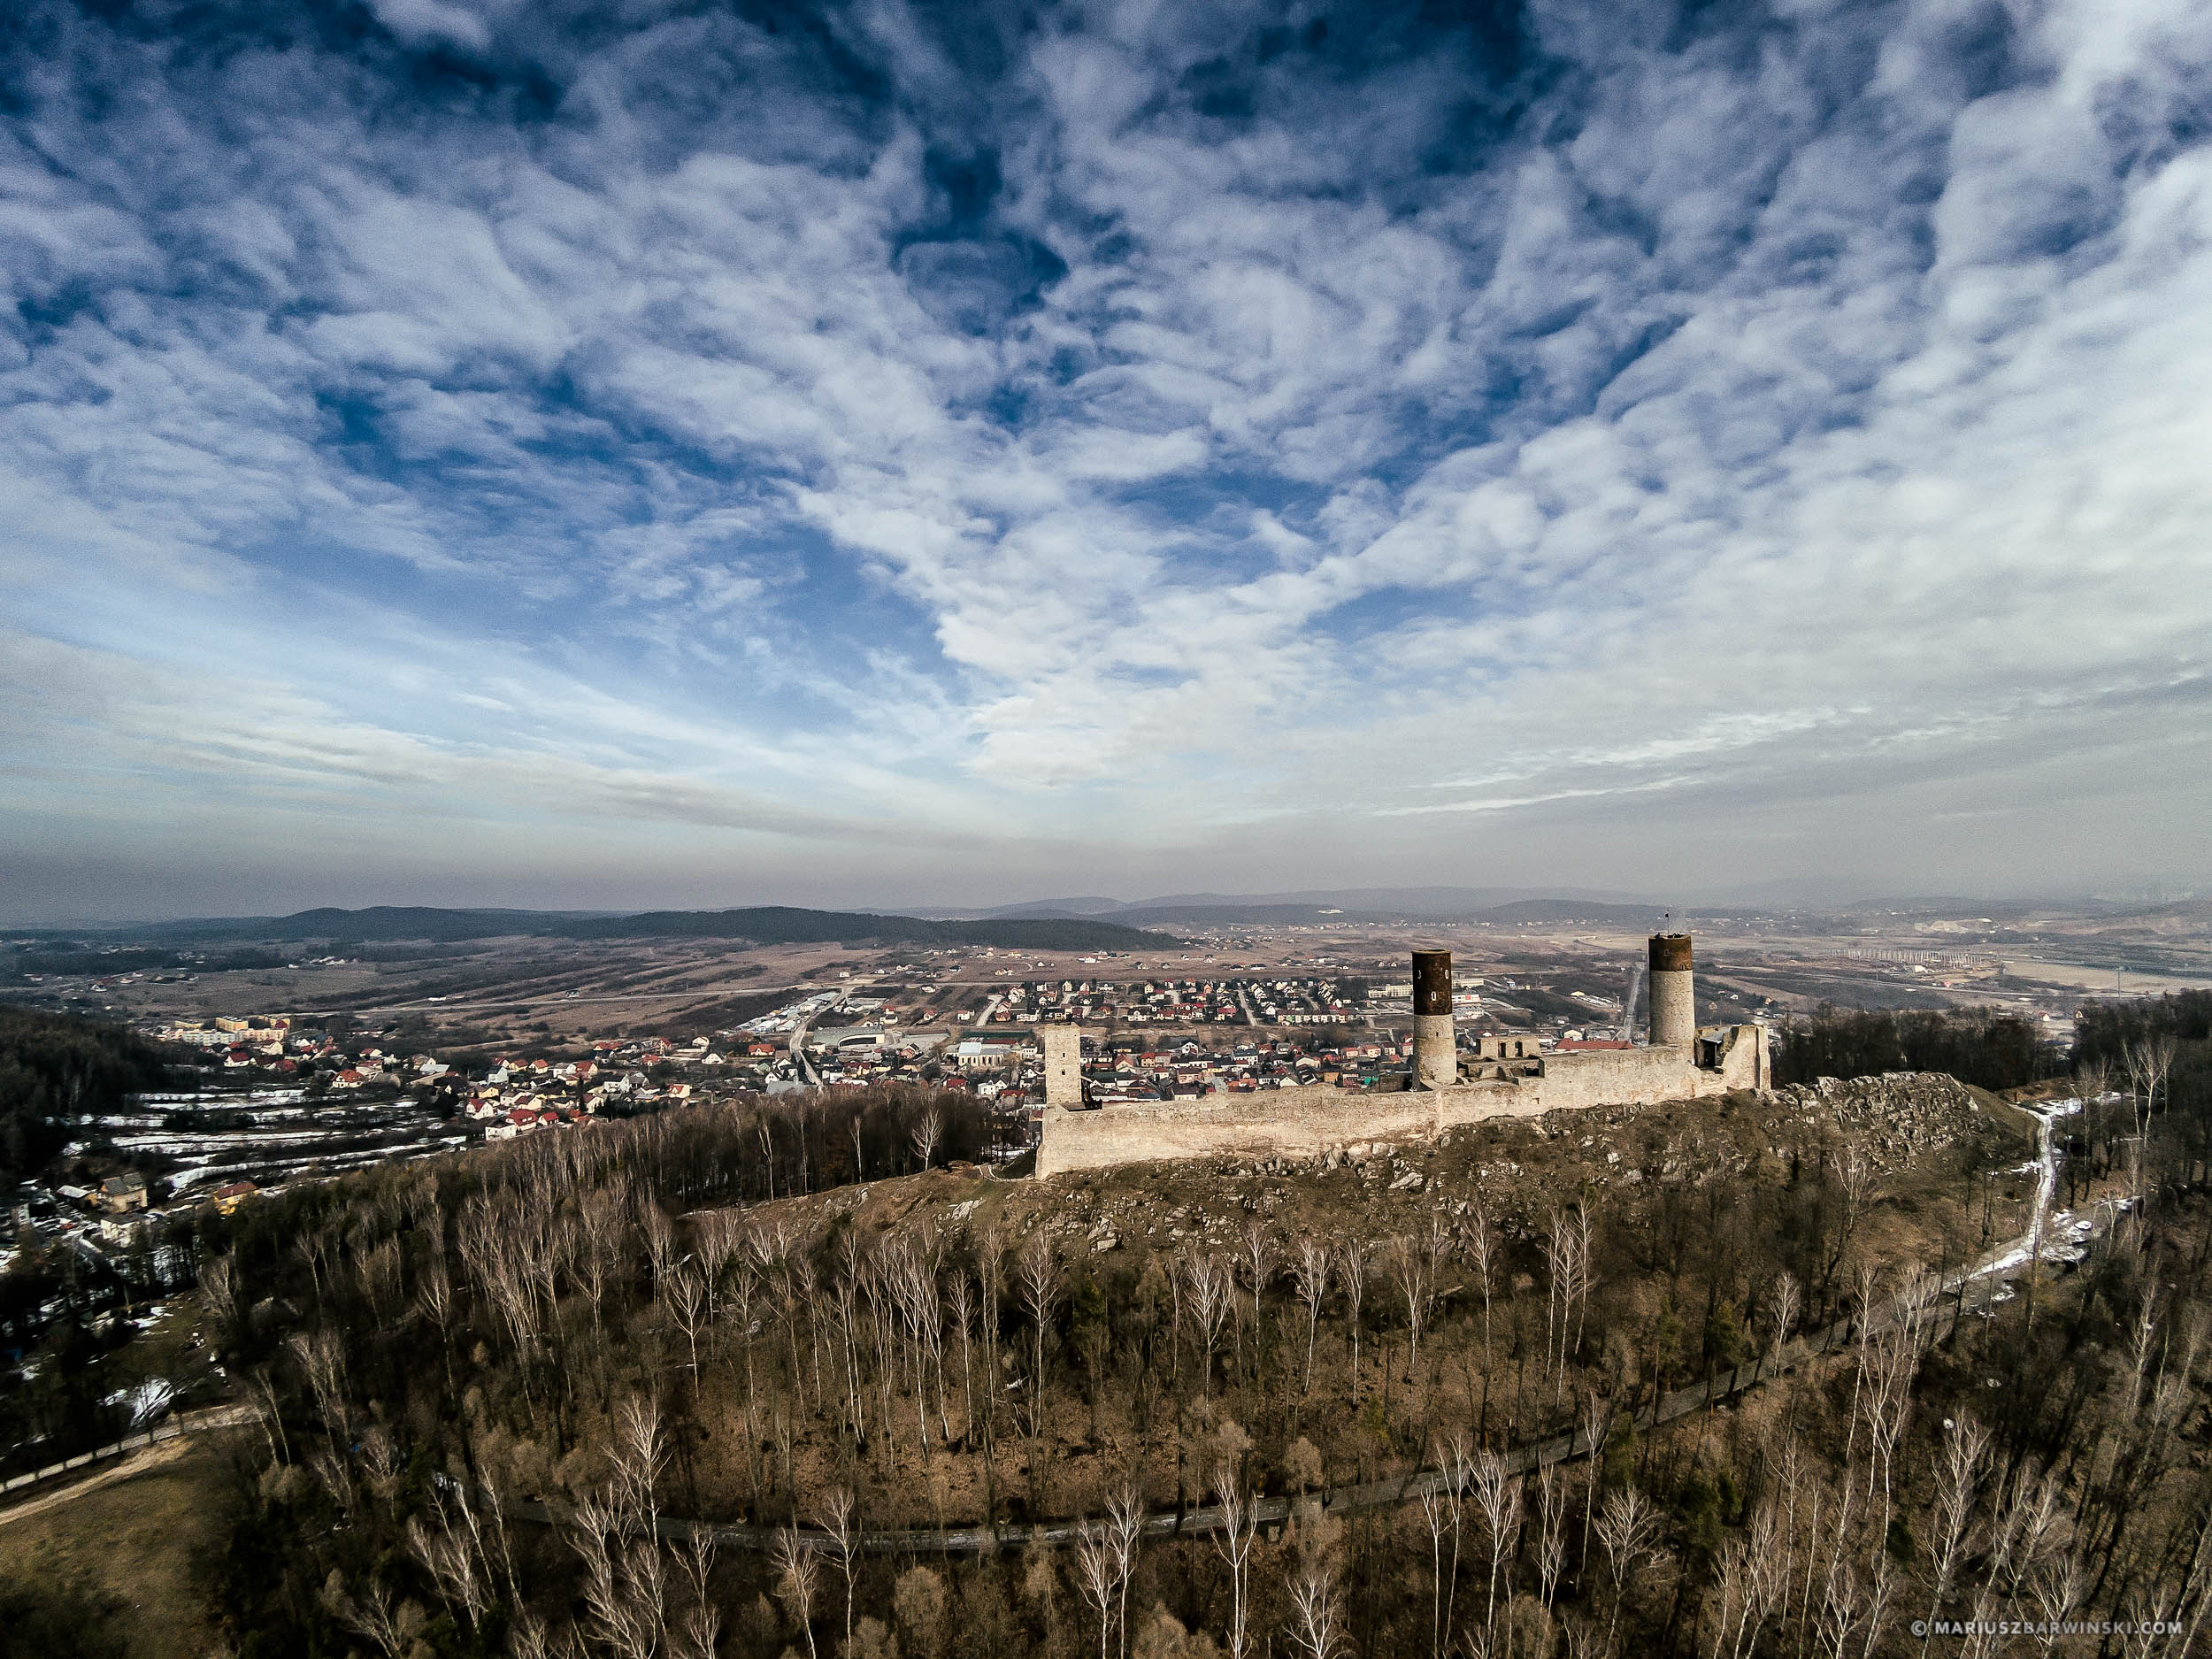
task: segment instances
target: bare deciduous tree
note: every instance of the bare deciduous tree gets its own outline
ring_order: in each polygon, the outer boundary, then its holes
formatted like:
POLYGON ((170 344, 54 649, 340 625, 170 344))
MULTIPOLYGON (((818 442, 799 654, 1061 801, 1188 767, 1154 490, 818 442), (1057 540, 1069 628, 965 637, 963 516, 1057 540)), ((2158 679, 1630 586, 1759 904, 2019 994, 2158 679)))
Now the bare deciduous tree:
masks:
POLYGON ((1356 1240, 1348 1240, 1341 1244, 1337 1254, 1338 1278, 1346 1294, 1348 1333, 1352 1351, 1351 1396, 1356 1404, 1359 1396, 1362 1307, 1366 1279, 1367 1262, 1363 1245, 1356 1240))
POLYGON ((1046 1339, 1062 1287, 1060 1265, 1050 1240, 1041 1227, 1027 1237, 1018 1257, 1017 1274, 1020 1295, 1033 1325, 1032 1402, 1032 1433, 1042 1432, 1046 1339))
POLYGON ((1099 1618, 1099 1659, 1109 1659, 1116 1596, 1114 1557, 1108 1528, 1087 1517, 1079 1523, 1074 1554, 1075 1574, 1080 1594, 1099 1618))
POLYGON ((810 1657, 819 1655, 812 1630, 813 1609, 819 1561, 813 1548, 790 1525, 779 1529, 770 1553, 778 1596, 804 1632, 810 1657))
POLYGON ((1317 1504, 1302 1504, 1291 1522, 1295 1556, 1290 1586, 1291 1619, 1287 1634, 1291 1647, 1303 1659, 1339 1659, 1346 1647, 1337 1591, 1334 1551, 1337 1524, 1323 1517, 1317 1504))
POLYGON ((1494 1646, 1499 1591, 1502 1584, 1509 1603, 1511 1594, 1509 1563, 1517 1553, 1521 1527, 1522 1506, 1519 1484, 1509 1478, 1506 1460, 1486 1448, 1472 1458, 1469 1487, 1475 1510, 1481 1516, 1490 1554, 1485 1619, 1485 1647, 1494 1646))
POLYGON ((686 1262, 676 1265, 660 1285, 662 1300, 669 1318, 686 1340, 695 1397, 699 1385, 699 1338, 709 1324, 708 1292, 703 1271, 686 1262))
POLYGON ((1232 1310, 1233 1291, 1229 1271, 1218 1256, 1193 1241, 1186 1245, 1179 1269, 1184 1286, 1182 1302, 1202 1348, 1202 1397, 1210 1394, 1212 1363, 1232 1310))
POLYGON ((373 1641, 391 1659, 401 1659, 412 1648, 422 1622, 419 1610, 408 1604, 396 1607, 390 1592, 373 1579, 365 1582, 357 1598, 349 1594, 342 1572, 334 1567, 321 1588, 320 1599, 325 1608, 342 1624, 373 1641))
POLYGON ((1309 1333, 1302 1374, 1301 1398, 1310 1394, 1318 1317, 1330 1282, 1331 1254, 1326 1244, 1310 1236, 1302 1238, 1292 1257, 1292 1269, 1297 1294, 1306 1314, 1309 1333))
POLYGON ((1768 1306, 1771 1332, 1770 1352, 1771 1368, 1780 1367, 1782 1353, 1789 1340, 1800 1307, 1800 1287, 1794 1277, 1786 1271, 1777 1276, 1770 1290, 1768 1306))
POLYGON ((935 1148, 942 1134, 944 1122, 941 1110, 933 1102, 916 1114, 909 1131, 910 1141, 922 1170, 926 1171, 931 1167, 935 1148))
POLYGON ((1133 1474, 1108 1499, 1106 1528, 1114 1559, 1117 1590, 1117 1618, 1123 1659, 1127 1659, 1129 1641, 1126 1598, 1135 1571, 1144 1519, 1142 1490, 1133 1474))
POLYGON ((1236 1467, 1225 1459, 1214 1469, 1212 1490, 1221 1510, 1222 1524, 1213 1535, 1216 1548, 1229 1569, 1231 1586, 1231 1617, 1227 1634, 1230 1659, 1243 1659, 1252 1647, 1249 1624, 1249 1571, 1256 1540, 1259 1521, 1257 1499, 1245 1493, 1236 1467))
POLYGON ((580 1498, 572 1514, 571 1540, 583 1568, 582 1601, 591 1638, 625 1659, 650 1659, 660 1648, 666 1633, 664 1571, 660 1550, 649 1533, 642 1538, 633 1536, 634 1521, 618 1493, 580 1498))
POLYGON ((845 1594, 844 1626, 847 1640, 852 1638, 859 1537, 855 1524, 856 1505, 853 1492, 846 1486, 833 1487, 824 1502, 822 1526, 827 1539, 826 1550, 843 1579, 845 1594))
POLYGON ((1596 1526, 1607 1553, 1613 1593, 1612 1604, 1606 1629, 1605 1647, 1611 1648, 1624 1601, 1626 1586, 1640 1563, 1650 1553, 1658 1534, 1659 1518, 1654 1505, 1632 1485, 1608 1496, 1596 1526))
POLYGON ((2123 1064, 2127 1073, 2136 1106, 2138 1137, 2147 1135, 2150 1118, 2155 1110, 2158 1094, 2165 1086, 2179 1051, 2175 1038, 2166 1034, 2152 1034, 2129 1040, 2123 1047, 2123 1064))
POLYGON ((1417 1504, 1432 1543, 1432 1654, 1435 1659, 1441 1659, 1447 1647, 1444 1606, 1448 1576, 1442 1557, 1445 1536, 1456 1532, 1458 1494, 1447 1479, 1423 1483, 1417 1491, 1417 1504))
POLYGON ((657 1484, 667 1459, 657 1402, 650 1395, 626 1396, 618 1412, 611 1452, 613 1485, 624 1514, 639 1521, 649 1536, 655 1533, 657 1519, 657 1484))
POLYGON ((1920 1652, 1926 1654, 1936 1619, 1965 1548, 1978 1493, 1980 1467, 1987 1447, 1987 1435, 1972 1419, 1962 1417, 1947 1421, 1933 1505, 1931 1551, 1932 1567, 1927 1629, 1923 1632, 1920 1652))
POLYGON ((1420 1337, 1434 1303, 1436 1258, 1422 1238, 1401 1236, 1392 1239, 1387 1248, 1391 1275, 1405 1304, 1409 1332, 1409 1368, 1418 1388, 1420 1337))
POLYGON ((1537 1549, 1540 1602, 1548 1612, 1552 1605, 1564 1562, 1566 1517, 1570 1508, 1564 1480, 1548 1467, 1538 1475, 1539 1540, 1537 1549))
POLYGON ((334 1454, 338 1441, 349 1436, 351 1417, 345 1388, 344 1355, 336 1333, 326 1326, 311 1333, 294 1333, 287 1341, 308 1381, 334 1454))

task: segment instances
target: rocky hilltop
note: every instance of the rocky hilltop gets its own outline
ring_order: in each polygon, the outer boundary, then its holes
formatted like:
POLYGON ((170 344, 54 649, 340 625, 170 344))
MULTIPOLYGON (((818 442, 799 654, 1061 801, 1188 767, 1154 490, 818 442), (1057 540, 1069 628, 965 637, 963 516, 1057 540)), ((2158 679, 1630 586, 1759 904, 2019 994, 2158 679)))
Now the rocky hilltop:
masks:
MULTIPOLYGON (((1004 1181, 966 1171, 944 1171, 795 1200, 757 1211, 808 1231, 843 1216, 870 1231, 915 1225, 1025 1233, 1041 1227, 1072 1257, 1175 1252, 1189 1240, 1226 1248, 1259 1220, 1286 1240, 1314 1229, 1333 1240, 1387 1238, 1424 1226, 1429 1215, 1462 1216, 1479 1207, 1506 1237, 1540 1235, 1561 1206, 1644 1202, 1730 1178, 1792 1185, 1847 1167, 1866 1196, 1883 1195, 1901 1220, 1919 1216, 1928 1198, 1970 1170, 2014 1170, 2033 1153, 2033 1124, 2027 1115, 1990 1094, 1939 1073, 1896 1073, 1695 1101, 1564 1110, 1528 1120, 1471 1124, 1432 1139, 1356 1141, 1318 1158, 1194 1159, 1061 1175, 1040 1181, 1004 1181)), ((1922 1227, 1906 1227, 1896 1244, 1923 1246, 1922 1227)))

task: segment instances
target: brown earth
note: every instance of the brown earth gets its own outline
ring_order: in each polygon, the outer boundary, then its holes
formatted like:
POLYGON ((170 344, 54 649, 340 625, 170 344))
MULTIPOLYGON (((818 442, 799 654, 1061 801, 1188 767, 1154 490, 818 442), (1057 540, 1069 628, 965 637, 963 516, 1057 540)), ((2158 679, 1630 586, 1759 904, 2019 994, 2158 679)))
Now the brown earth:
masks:
POLYGON ((147 1659, 195 1659, 216 1649, 217 1633, 199 1592, 201 1557, 220 1545, 219 1493, 226 1471, 225 1452, 218 1438, 195 1436, 158 1446, 89 1478, 0 1512, 0 1578, 29 1586, 68 1586, 111 1609, 106 1624, 131 1654, 147 1659))
MULTIPOLYGON (((1580 1202, 1637 1209, 1669 1188, 1700 1188, 1719 1176, 1781 1183, 1793 1164, 1857 1156, 1871 1177, 1854 1258, 1880 1266, 1962 1261, 1985 1232, 2009 1237, 2033 1191, 2033 1120, 1993 1095, 1934 1075, 1901 1075, 1689 1102, 1578 1110, 1463 1127, 1430 1142, 1354 1143, 1343 1159, 1195 1159, 1028 1180, 996 1179, 972 1171, 941 1171, 756 1207, 746 1217, 804 1244, 842 1219, 870 1235, 910 1229, 999 1235, 1010 1245, 1040 1227, 1055 1238, 1074 1282, 1087 1275, 1151 1277, 1186 1244, 1233 1252, 1255 1220, 1274 1235, 1277 1260, 1301 1238, 1380 1241, 1482 1207, 1508 1248, 1550 1232, 1552 1211, 1580 1202)), ((1057 1394, 1048 1404, 1040 1480, 1028 1479, 1026 1443, 1011 1437, 1001 1447, 998 1489, 1039 1516, 1079 1512, 1121 1468, 1142 1464, 1156 1500, 1173 1499, 1174 1402, 1130 1396, 1121 1376, 1108 1379, 1097 1405, 1057 1394)), ((1247 1420, 1266 1462, 1302 1432, 1339 1476, 1373 1455, 1377 1425, 1415 1404, 1402 1335, 1379 1335, 1368 1344, 1356 1401, 1340 1354, 1317 1367, 1312 1398, 1247 1420)), ((903 1430, 871 1510, 883 1525, 972 1521, 982 1513, 982 1470, 970 1451, 942 1448, 925 1458, 903 1430)), ((693 1417, 702 1432, 687 1470, 691 1512, 725 1519, 764 1512, 749 1502, 748 1433, 731 1394, 728 1355, 707 1373, 693 1417)), ((1455 1271, 1439 1290, 1461 1316, 1423 1354, 1422 1407, 1471 1420, 1492 1408, 1468 1325, 1474 1291, 1455 1271)), ((832 1447, 803 1429, 784 1447, 770 1410, 750 1431, 764 1462, 790 1460, 803 1490, 823 1490, 841 1478, 832 1447)), ((1271 1366, 1294 1365, 1295 1310, 1283 1311, 1271 1366)), ((956 1345, 945 1362, 956 1418, 969 1384, 956 1345)), ((1369 1297, 1386 1313, 1394 1294, 1379 1262, 1369 1297)), ((1325 1356, 1342 1342, 1333 1315, 1319 1334, 1325 1356)), ((1227 1350, 1217 1409, 1230 1409, 1227 1350)), ((974 1386, 990 1387, 978 1349, 974 1386)), ((1259 1409, 1240 1390, 1237 1412, 1259 1409)))
MULTIPOLYGON (((2033 1120, 1995 1095, 1936 1074, 1897 1074, 1820 1086, 1792 1086, 1763 1098, 1747 1093, 1711 1100, 1558 1111, 1536 1119, 1469 1125, 1431 1141, 1354 1142, 1341 1160, 1203 1158, 1070 1173, 1039 1181, 1002 1181, 944 1171, 757 1207, 749 1215, 806 1233, 844 1213, 874 1232, 907 1223, 962 1225, 980 1235, 996 1226, 1017 1240, 1041 1225, 1079 1256, 1171 1252, 1190 1238, 1227 1247, 1256 1216, 1283 1234, 1383 1240, 1424 1225, 1432 1213, 1459 1213, 1477 1201, 1507 1237, 1541 1233, 1553 1209, 1671 1184, 1701 1184, 1717 1173, 1755 1175, 1857 1148, 1870 1164, 1891 1232, 1883 1256, 1916 1255, 1965 1169, 2013 1169, 2034 1156, 2033 1120)), ((2020 1174, 2006 1189, 2014 1200, 2032 1188, 2032 1174, 2020 1174)))

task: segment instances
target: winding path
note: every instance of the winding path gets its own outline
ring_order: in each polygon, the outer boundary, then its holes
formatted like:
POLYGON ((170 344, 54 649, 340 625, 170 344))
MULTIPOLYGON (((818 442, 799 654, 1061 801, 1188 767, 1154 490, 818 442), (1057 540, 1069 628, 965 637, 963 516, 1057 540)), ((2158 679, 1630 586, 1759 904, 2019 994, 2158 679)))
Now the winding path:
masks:
MULTIPOLYGON (((2051 1131, 2055 1120, 2081 1109, 2078 1099, 2021 1107, 2037 1120, 2039 1181, 2028 1227, 2020 1236, 1985 1254, 1976 1264, 1942 1280, 1924 1300, 1933 1309, 1924 1340, 1939 1342, 1969 1313, 1981 1313, 2006 1297, 2005 1275, 2036 1256, 2073 1260, 2078 1247, 2105 1225, 2105 1216, 2079 1221, 2066 1212, 2053 1213, 2060 1156, 2051 1131), (2054 1241, 2055 1225, 2066 1234, 2064 1243, 2054 1241)), ((1686 1416, 1769 1382, 1856 1340, 1860 1325, 1847 1318, 1789 1342, 1778 1354, 1664 1394, 1658 1402, 1626 1415, 1640 1431, 1686 1416)), ((856 1548, 870 1554, 958 1555, 1072 1545, 1079 1540, 1081 1520, 1056 1520, 1031 1524, 861 1532, 856 1548)), ((1318 1496, 1323 1513, 1333 1516, 1405 1504, 1448 1489, 1451 1479, 1440 1470, 1417 1470, 1390 1479, 1334 1487, 1318 1496)), ((770 1549, 784 1528, 762 1524, 712 1523, 664 1516, 655 1523, 658 1537, 681 1543, 705 1531, 720 1545, 749 1549, 770 1549)), ((1579 1430, 1511 1448, 1504 1455, 1509 1473, 1517 1477, 1591 1455, 1592 1434, 1579 1430)), ((1198 1505, 1148 1513, 1141 1526, 1145 1537, 1166 1539, 1211 1533, 1225 1525, 1219 1505, 1198 1505)), ((1256 1506, 1260 1525, 1272 1529, 1288 1520, 1298 1498, 1260 1499, 1256 1506)), ((554 1523, 563 1516, 546 1504, 519 1503, 513 1511, 526 1520, 554 1523)), ((1872 1330, 1895 1329, 1906 1304, 1896 1299, 1872 1317, 1872 1330)), ((830 1537, 818 1529, 800 1527, 798 1538, 811 1548, 827 1548, 830 1537)))

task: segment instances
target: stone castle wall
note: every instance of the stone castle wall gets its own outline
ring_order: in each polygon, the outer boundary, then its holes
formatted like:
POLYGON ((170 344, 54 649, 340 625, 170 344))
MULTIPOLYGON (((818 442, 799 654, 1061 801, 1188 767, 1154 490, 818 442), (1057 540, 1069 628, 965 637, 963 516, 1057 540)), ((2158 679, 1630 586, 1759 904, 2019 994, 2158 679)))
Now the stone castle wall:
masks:
POLYGON ((1115 1103, 1087 1110, 1047 1106, 1037 1163, 1038 1175, 1210 1155, 1315 1156, 1355 1141, 1433 1134, 1459 1125, 1601 1105, 1640 1104, 1770 1087, 1763 1027, 1745 1025, 1707 1031, 1688 1046, 1543 1055, 1528 1074, 1396 1092, 1369 1092, 1318 1087, 1210 1095, 1197 1101, 1115 1103))

